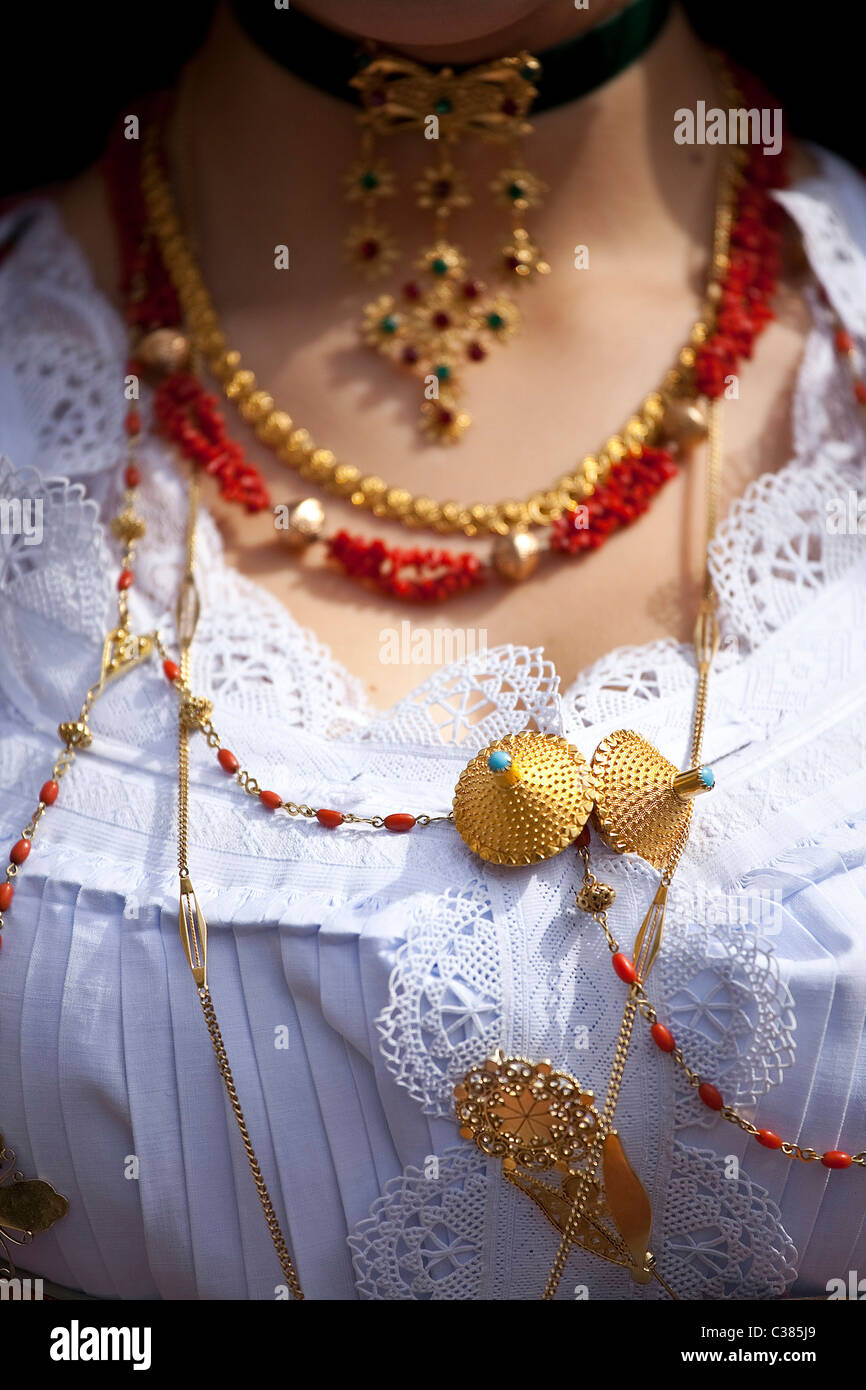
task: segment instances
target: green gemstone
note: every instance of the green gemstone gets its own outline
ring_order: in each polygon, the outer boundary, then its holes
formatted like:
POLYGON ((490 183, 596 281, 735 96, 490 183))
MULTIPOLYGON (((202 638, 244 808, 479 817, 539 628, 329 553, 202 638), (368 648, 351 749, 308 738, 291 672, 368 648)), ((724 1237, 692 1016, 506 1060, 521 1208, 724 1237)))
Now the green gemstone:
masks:
POLYGON ((498 331, 504 327, 504 319, 502 315, 496 312, 492 312, 487 315, 486 320, 487 325, 491 330, 498 331))
POLYGON ((439 115, 449 114, 452 110, 452 104, 450 100, 446 98, 442 98, 435 103, 434 110, 439 115))
POLYGON ((398 326, 398 321, 395 315, 388 314, 380 322, 380 329, 387 334, 391 334, 395 332, 398 326))
POLYGON ((524 186, 515 182, 509 185, 507 189, 507 193, 509 197, 515 200, 524 196, 525 192, 524 186))
POLYGON ((436 276, 441 276, 447 273, 449 268, 448 262, 443 257, 436 257, 431 263, 431 269, 436 276))
POLYGON ((374 172, 368 171, 363 174, 360 181, 362 186, 365 190, 371 190, 376 189, 379 185, 379 178, 374 172))
POLYGON ((451 374, 451 368, 446 364, 438 364, 434 369, 434 373, 439 381, 444 381, 450 378, 451 374))

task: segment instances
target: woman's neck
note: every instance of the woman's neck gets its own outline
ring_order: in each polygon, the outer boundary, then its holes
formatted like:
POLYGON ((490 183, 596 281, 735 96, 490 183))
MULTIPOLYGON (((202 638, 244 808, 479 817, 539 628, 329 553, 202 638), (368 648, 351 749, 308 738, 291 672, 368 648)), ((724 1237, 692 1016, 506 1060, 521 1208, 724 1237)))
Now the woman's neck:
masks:
MULTIPOLYGON (((227 8, 220 11, 203 49, 185 72, 168 148, 181 195, 197 225, 211 233, 226 206, 245 210, 223 237, 200 249, 206 258, 231 237, 238 263, 259 238, 281 231, 280 240, 304 241, 312 229, 339 224, 341 176, 358 152, 357 111, 289 74, 249 40, 227 8)), ((638 264, 675 227, 703 252, 712 215, 714 159, 700 158, 688 179, 682 173, 691 153, 674 144, 674 110, 714 96, 716 81, 703 49, 678 11, 674 13, 654 46, 617 78, 588 96, 538 116, 526 147, 527 162, 551 187, 544 207, 532 214, 532 230, 550 257, 578 242, 628 254, 638 264)), ((539 31, 534 37, 529 20, 502 32, 513 37, 502 53, 524 44, 537 52, 564 37, 563 5, 544 5, 531 17, 539 31)), ((420 173, 418 143, 407 137, 384 142, 405 188, 420 173)), ((465 141, 457 154, 469 183, 482 189, 492 154, 477 141, 465 141)), ((410 238, 421 216, 409 200, 387 210, 410 238)), ((447 54, 456 62, 471 57, 471 45, 461 44, 447 54)), ((574 10, 570 32, 586 24, 587 12, 574 10)), ((418 51, 444 62, 446 54, 422 47, 418 51)), ((475 200, 482 223, 484 197, 475 200)), ((474 43, 489 52, 489 38, 474 43)), ((464 239, 464 225, 455 230, 464 239)))

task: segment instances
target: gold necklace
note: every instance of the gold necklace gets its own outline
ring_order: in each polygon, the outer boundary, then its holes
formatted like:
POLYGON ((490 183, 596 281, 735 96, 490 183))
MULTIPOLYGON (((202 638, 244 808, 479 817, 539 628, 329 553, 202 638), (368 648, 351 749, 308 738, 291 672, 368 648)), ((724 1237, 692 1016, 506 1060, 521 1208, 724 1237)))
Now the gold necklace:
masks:
POLYGON ((254 372, 244 365, 240 352, 230 347, 179 216, 160 156, 158 130, 150 129, 142 155, 142 190, 148 214, 150 234, 155 238, 184 313, 192 343, 246 423, 281 462, 309 482, 363 510, 410 527, 449 533, 505 535, 515 530, 549 524, 591 494, 618 464, 645 446, 668 440, 686 449, 705 435, 706 427, 696 406, 692 375, 696 352, 712 331, 722 278, 727 268, 730 235, 738 178, 746 153, 736 145, 727 146, 720 172, 709 275, 702 310, 675 362, 622 427, 597 453, 585 456, 575 470, 522 501, 513 499, 469 504, 416 495, 338 460, 329 449, 317 446, 309 431, 299 426, 258 383, 254 372))

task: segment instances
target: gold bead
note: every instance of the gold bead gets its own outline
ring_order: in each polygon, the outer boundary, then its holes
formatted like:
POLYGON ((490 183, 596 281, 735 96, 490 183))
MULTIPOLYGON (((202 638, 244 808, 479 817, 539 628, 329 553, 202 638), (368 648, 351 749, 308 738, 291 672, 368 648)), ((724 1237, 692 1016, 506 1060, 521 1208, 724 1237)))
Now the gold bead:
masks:
POLYGON ((230 399, 243 401, 256 390, 256 381, 255 374, 246 368, 235 371, 224 387, 225 393, 230 399))
POLYGON ((241 403, 240 410, 242 417, 249 423, 255 425, 269 417, 274 408, 274 401, 272 396, 264 390, 257 390, 241 403))
POLYGON ((157 375, 165 375, 179 370, 187 364, 190 354, 190 343, 186 335, 175 328, 161 328, 148 333, 138 345, 137 356, 148 372, 157 375))
POLYGON ((84 721, 65 721, 59 725, 58 731, 61 741, 69 748, 86 749, 92 744, 92 734, 84 721))
POLYGON ((301 550, 321 537, 325 523, 325 512, 319 500, 315 498, 306 498, 290 507, 287 528, 281 531, 281 535, 287 545, 294 550, 301 550))
POLYGON ((270 414, 258 423, 256 431, 260 439, 266 444, 273 447, 278 447, 287 441, 293 428, 292 418, 285 412, 272 410, 270 414))
POLYGON ((707 436, 707 423, 701 411, 695 404, 684 399, 668 398, 665 402, 664 414, 662 420, 662 431, 666 439, 674 443, 681 449, 689 449, 702 441, 707 436))
POLYGON ((497 538, 492 548, 491 555, 492 562, 499 575, 508 581, 517 582, 524 580, 531 576, 537 567, 540 549, 538 541, 534 534, 526 531, 516 531, 497 538))
POLYGON ((615 891, 611 886, 598 881, 584 885, 576 895, 576 902, 580 910, 590 914, 605 911, 611 906, 616 896, 615 891))
POLYGON ((128 508, 112 519, 110 524, 113 535, 128 545, 130 542, 141 539, 146 534, 146 525, 143 519, 135 514, 132 509, 128 508))

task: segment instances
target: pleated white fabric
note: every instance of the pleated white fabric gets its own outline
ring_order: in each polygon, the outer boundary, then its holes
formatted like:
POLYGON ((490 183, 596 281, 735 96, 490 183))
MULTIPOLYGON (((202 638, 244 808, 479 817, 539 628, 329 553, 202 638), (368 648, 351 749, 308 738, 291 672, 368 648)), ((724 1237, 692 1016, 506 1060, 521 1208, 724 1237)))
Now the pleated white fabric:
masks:
MULTIPOLYGON (((474 859, 448 824, 398 837, 287 820, 234 793, 203 748, 193 746, 191 868, 210 926, 209 978, 250 1130, 310 1299, 515 1299, 539 1297, 555 1248, 552 1230, 455 1129, 452 1085, 494 1046, 556 1061, 602 1092, 623 1000, 599 932, 568 906, 580 875, 568 854, 530 871, 497 870, 474 859)), ((710 706, 706 750, 718 787, 697 809, 693 837, 673 893, 665 952, 652 981, 657 1006, 691 1061, 757 1124, 819 1148, 866 1148, 866 1044, 866 548, 863 537, 828 527, 828 501, 864 489, 864 435, 817 296, 794 408, 795 455, 783 471, 752 486, 724 523, 713 554, 726 634, 710 706)), ((78 760, 20 875, 0 957, 0 1125, 24 1172, 47 1178, 70 1199, 70 1214, 26 1251, 33 1272, 96 1296, 125 1299, 273 1299, 285 1293, 177 937, 173 836, 175 713, 158 670, 146 666, 111 688, 93 716, 94 748, 78 760)), ((542 652, 508 647, 478 654, 434 677, 384 716, 368 708, 357 684, 272 598, 225 566, 215 525, 204 516, 201 543, 204 613, 194 659, 194 688, 214 698, 221 736, 263 783, 311 804, 446 812, 464 761, 493 737, 530 726, 563 733, 587 755, 612 728, 636 727, 677 762, 684 757, 695 678, 691 650, 670 641, 611 653, 564 690, 542 652)), ((0 274, 0 494, 43 499, 43 543, 0 534, 0 826, 15 840, 56 754, 56 724, 76 710, 97 666, 113 565, 99 511, 116 503, 124 331, 48 204, 32 204, 10 218, 19 234, 0 274)), ((653 1243, 663 1275, 683 1298, 738 1298, 823 1293, 828 1279, 866 1270, 866 1175, 788 1161, 706 1111, 642 1030, 637 1033, 617 1123, 657 1213, 653 1243)), ((866 348, 866 190, 840 161, 820 154, 821 176, 780 196, 801 227, 816 276, 862 351, 866 348)), ((182 556, 183 490, 166 450, 148 442, 143 503, 150 527, 132 605, 137 627, 167 629, 182 556)), ((611 926, 627 946, 655 887, 647 866, 594 849, 598 873, 618 890, 611 926)), ((615 1268, 573 1253, 559 1297, 656 1298, 615 1268)))

